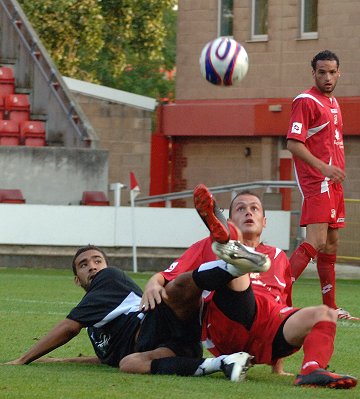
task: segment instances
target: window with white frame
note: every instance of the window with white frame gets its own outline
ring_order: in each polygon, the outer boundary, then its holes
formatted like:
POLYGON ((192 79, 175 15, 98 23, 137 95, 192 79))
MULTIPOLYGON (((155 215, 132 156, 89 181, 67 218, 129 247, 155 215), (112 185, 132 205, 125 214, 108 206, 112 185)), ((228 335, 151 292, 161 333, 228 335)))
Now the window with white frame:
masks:
POLYGON ((318 0, 301 0, 301 24, 300 22, 301 30, 300 35, 302 39, 314 39, 318 38, 318 0))
POLYGON ((233 0, 218 0, 218 17, 219 15, 218 24, 218 36, 233 36, 233 0))
POLYGON ((252 20, 251 21, 251 40, 257 40, 261 41, 264 40, 268 40, 268 0, 252 0, 251 15, 252 20))

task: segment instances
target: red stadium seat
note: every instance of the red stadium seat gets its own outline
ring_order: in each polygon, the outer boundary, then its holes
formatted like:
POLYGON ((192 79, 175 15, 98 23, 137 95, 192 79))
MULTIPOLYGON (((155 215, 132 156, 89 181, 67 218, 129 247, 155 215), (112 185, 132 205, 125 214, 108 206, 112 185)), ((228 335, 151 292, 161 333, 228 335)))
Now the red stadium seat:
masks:
POLYGON ((25 94, 10 94, 5 97, 5 111, 9 120, 14 120, 19 122, 27 120, 30 120, 30 107, 29 96, 25 94))
POLYGON ((20 124, 20 142, 28 146, 45 146, 46 142, 46 136, 45 123, 41 121, 21 121, 20 124))
POLYGON ((20 133, 19 126, 18 122, 10 120, 0 120, 0 145, 11 146, 16 146, 20 144, 20 133))
POLYGON ((0 67, 0 96, 5 96, 9 94, 13 94, 15 91, 15 80, 14 76, 13 69, 9 67, 0 67))
POLYGON ((4 97, 1 97, 0 95, 0 119, 4 119, 4 97))
POLYGON ((0 203, 24 203, 26 202, 22 194, 21 190, 17 189, 0 189, 0 203))
POLYGON ((106 195, 103 191, 84 191, 83 194, 81 203, 82 205, 99 206, 109 206, 109 201, 106 195))

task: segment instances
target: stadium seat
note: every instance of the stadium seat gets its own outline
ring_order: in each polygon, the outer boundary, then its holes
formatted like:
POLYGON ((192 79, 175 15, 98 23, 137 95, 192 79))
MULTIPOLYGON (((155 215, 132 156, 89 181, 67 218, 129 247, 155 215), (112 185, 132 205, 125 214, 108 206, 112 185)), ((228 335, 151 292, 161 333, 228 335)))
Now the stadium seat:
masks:
POLYGON ((20 143, 29 146, 45 146, 46 142, 46 133, 45 126, 44 122, 40 121, 21 121, 20 124, 20 143))
POLYGON ((11 120, 0 120, 0 145, 9 146, 16 146, 20 144, 20 133, 19 126, 18 122, 11 120))
POLYGON ((0 95, 0 119, 4 119, 4 97, 1 97, 0 95))
POLYGON ((22 194, 21 190, 17 189, 0 189, 0 203, 24 203, 26 202, 22 194))
POLYGON ((99 206, 109 206, 109 201, 106 195, 103 191, 84 191, 83 194, 81 203, 82 205, 99 206))
POLYGON ((30 120, 30 107, 29 96, 25 94, 10 94, 5 97, 5 111, 9 120, 14 120, 19 122, 23 121, 30 120))
POLYGON ((15 91, 15 80, 13 70, 12 68, 2 66, 4 67, 0 67, 0 96, 5 96, 9 94, 13 94, 15 91))

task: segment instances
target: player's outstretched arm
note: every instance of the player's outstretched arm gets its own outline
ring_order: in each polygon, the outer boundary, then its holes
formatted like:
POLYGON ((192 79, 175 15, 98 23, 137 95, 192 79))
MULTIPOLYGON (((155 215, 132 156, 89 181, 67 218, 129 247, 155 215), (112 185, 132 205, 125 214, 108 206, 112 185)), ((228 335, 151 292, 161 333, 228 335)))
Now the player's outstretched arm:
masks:
POLYGON ((82 328, 81 324, 73 320, 65 319, 60 322, 46 335, 42 338, 27 352, 19 358, 5 364, 14 365, 19 365, 28 364, 57 348, 63 345, 69 341, 78 334, 82 328))
POLYGON ((97 364, 101 363, 100 359, 98 357, 94 356, 76 356, 78 357, 66 358, 46 357, 42 357, 34 361, 34 362, 39 363, 72 363, 93 364, 97 364))
POLYGON ((167 295, 165 289, 165 285, 166 281, 161 273, 157 273, 150 278, 144 289, 144 292, 140 304, 140 310, 146 311, 150 309, 154 309, 156 305, 161 303, 163 299, 167 299, 167 295))

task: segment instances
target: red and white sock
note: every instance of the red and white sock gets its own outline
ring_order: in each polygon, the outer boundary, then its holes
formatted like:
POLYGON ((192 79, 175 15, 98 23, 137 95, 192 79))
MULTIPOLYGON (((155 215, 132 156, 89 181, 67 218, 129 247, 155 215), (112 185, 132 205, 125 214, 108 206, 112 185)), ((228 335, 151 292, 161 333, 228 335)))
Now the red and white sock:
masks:
POLYGON ((289 260, 291 267, 292 281, 296 281, 303 272, 307 266, 310 261, 315 258, 317 254, 317 250, 310 244, 304 241, 292 254, 289 260))
POLYGON ((336 275, 335 270, 336 254, 326 254, 319 251, 317 258, 317 269, 320 281, 323 303, 324 304, 332 308, 337 309, 335 301, 336 285, 336 275))
POLYGON ((305 339, 303 346, 304 357, 300 373, 304 375, 308 374, 319 368, 326 368, 332 356, 334 348, 334 342, 336 331, 336 323, 328 321, 322 321, 315 324, 310 332, 305 339))

